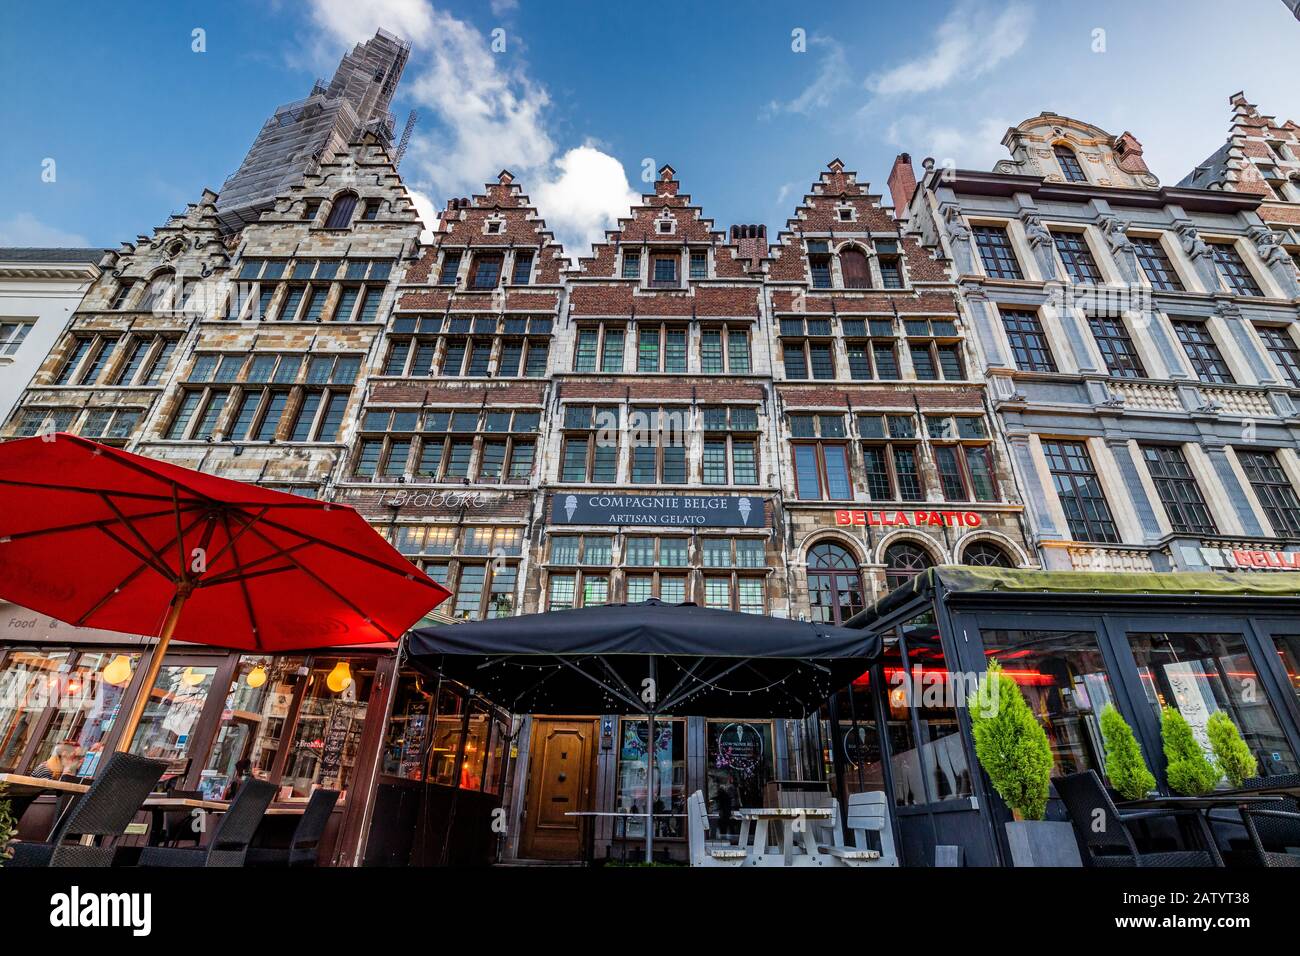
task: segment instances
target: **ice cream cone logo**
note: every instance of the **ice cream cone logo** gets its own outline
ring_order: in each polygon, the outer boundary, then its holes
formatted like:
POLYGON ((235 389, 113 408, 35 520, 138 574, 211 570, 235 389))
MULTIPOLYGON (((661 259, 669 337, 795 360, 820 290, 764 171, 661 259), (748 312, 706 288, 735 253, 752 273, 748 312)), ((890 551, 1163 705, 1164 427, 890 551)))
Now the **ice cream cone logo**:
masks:
POLYGON ((742 520, 742 524, 747 524, 751 510, 751 500, 747 497, 741 497, 738 502, 738 507, 742 520))
POLYGON ((565 497, 564 504, 565 512, 567 521, 572 522, 573 518, 578 502, 576 495, 569 494, 565 497))

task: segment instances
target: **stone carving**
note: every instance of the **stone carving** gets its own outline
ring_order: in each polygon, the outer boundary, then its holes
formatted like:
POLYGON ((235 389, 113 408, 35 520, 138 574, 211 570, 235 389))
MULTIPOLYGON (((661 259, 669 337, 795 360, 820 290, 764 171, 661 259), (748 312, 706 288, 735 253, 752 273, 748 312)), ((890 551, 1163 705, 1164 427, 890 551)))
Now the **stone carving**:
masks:
POLYGON ((1211 252, 1205 241, 1201 239, 1194 226, 1190 221, 1175 222, 1175 229, 1184 252, 1188 257, 1194 260, 1211 256, 1211 252))
POLYGON ((1052 246, 1053 242, 1051 234, 1036 215, 1030 214, 1022 214, 1021 218, 1026 235, 1031 245, 1037 248, 1052 246))
POLYGON ((1122 221, 1114 216, 1103 216, 1099 223, 1112 253, 1129 252, 1133 247, 1132 242, 1127 236, 1128 223, 1122 221))
POLYGON ((969 240, 970 236, 970 231, 963 220, 960 207, 953 204, 948 204, 942 207, 942 211, 947 230, 952 240, 962 242, 969 240))
POLYGON ((1248 234, 1261 258, 1268 264, 1286 264, 1290 262, 1289 256, 1277 241, 1277 236, 1267 226, 1260 225, 1249 228, 1248 234))

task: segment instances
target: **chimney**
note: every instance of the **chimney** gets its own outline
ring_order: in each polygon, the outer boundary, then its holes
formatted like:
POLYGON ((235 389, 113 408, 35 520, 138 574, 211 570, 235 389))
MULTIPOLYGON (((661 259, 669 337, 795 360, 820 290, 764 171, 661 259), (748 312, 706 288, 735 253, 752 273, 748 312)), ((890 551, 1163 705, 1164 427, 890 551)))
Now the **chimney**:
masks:
POLYGON ((730 230, 732 243, 736 246, 739 257, 748 261, 751 268, 756 268, 761 260, 767 256, 769 251, 765 224, 747 224, 745 225, 733 225, 730 230))
POLYGON ((907 219, 909 205, 917 185, 917 181, 909 153, 900 153, 896 158, 887 180, 896 219, 907 219))

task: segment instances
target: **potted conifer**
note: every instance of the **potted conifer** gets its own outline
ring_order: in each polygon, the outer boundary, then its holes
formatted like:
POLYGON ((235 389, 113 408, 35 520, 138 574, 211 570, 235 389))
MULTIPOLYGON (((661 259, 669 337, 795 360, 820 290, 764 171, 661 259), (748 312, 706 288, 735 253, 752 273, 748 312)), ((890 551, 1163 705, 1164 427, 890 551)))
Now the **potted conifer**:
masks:
POLYGON ((1208 720, 1206 729, 1218 766, 1233 788, 1240 788, 1246 779, 1256 775, 1258 767, 1256 759, 1242 738, 1237 727, 1224 711, 1216 711, 1208 720))
POLYGON ((1202 796, 1214 789, 1222 775, 1218 767, 1207 758, 1189 723, 1176 709, 1164 707, 1161 714, 1161 728, 1163 747, 1166 758, 1166 776, 1170 789, 1176 793, 1191 796, 1202 796))
POLYGON ((1014 819, 1006 824, 1012 860, 1015 866, 1081 866, 1077 845, 1070 823, 1045 821, 1053 755, 1045 731, 1031 710, 1017 684, 1005 674, 996 659, 991 659, 969 704, 976 756, 996 791, 1010 809, 1014 819))
POLYGON ((10 845, 17 833, 17 823, 12 813, 11 801, 5 797, 5 786, 0 783, 0 866, 13 855, 10 845))
POLYGON ((1100 726, 1106 753, 1106 773, 1112 787, 1127 800, 1137 800, 1147 796, 1156 786, 1155 778, 1146 765, 1140 746, 1131 728, 1113 704, 1108 703, 1103 707, 1100 717, 1100 726))

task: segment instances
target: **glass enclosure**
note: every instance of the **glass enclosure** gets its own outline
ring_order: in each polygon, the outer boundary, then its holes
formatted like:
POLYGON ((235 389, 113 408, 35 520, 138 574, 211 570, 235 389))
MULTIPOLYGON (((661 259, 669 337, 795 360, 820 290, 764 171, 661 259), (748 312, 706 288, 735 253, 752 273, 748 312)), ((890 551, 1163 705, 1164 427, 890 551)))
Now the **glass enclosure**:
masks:
POLYGON ((307 798, 316 788, 329 788, 345 793, 352 782, 367 705, 374 680, 374 658, 334 658, 322 657, 314 659, 305 681, 293 736, 280 784, 280 799, 307 798))
POLYGON ((763 807, 763 786, 775 776, 774 747, 772 723, 765 721, 742 721, 708 720, 706 724, 707 749, 706 754, 706 795, 710 817, 716 817, 723 832, 738 832, 738 822, 730 815, 732 810, 743 807, 763 807))
POLYGON ((1163 706, 1175 707, 1186 719, 1204 750, 1211 752, 1206 728, 1209 717, 1217 711, 1226 711, 1257 759, 1262 776, 1296 772, 1299 768, 1272 705, 1264 692, 1241 634, 1152 632, 1128 634, 1146 699, 1157 715, 1163 706))
POLYGON ((296 691, 306 671, 306 657, 288 657, 242 656, 223 707, 221 724, 200 780, 199 789, 208 799, 230 799, 241 781, 251 776, 263 780, 269 779, 282 748, 282 739, 296 691))
POLYGON ((1006 675, 1014 680, 1047 733, 1053 752, 1053 777, 1093 768, 1105 777, 1105 760, 1099 720, 1103 705, 1114 702, 1111 688, 1095 632, 1082 630, 983 629, 981 634, 987 655, 999 660, 1006 675))
POLYGON ((129 748, 132 753, 169 762, 175 772, 185 769, 194 730, 212 688, 216 666, 203 664, 163 663, 129 748))
MULTIPOLYGON (((678 719, 655 719, 654 786, 655 802, 652 812, 684 814, 687 795, 685 791, 685 721, 678 719)), ((621 812, 645 813, 647 797, 649 737, 648 721, 643 719, 625 719, 621 721, 615 809, 621 812)), ((654 820, 655 836, 680 837, 685 834, 684 817, 659 817, 654 820)), ((626 834, 628 838, 644 837, 645 817, 631 817, 626 822, 626 834)))

